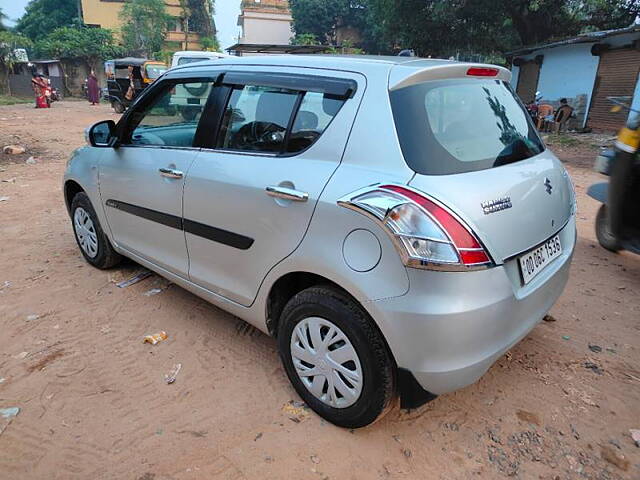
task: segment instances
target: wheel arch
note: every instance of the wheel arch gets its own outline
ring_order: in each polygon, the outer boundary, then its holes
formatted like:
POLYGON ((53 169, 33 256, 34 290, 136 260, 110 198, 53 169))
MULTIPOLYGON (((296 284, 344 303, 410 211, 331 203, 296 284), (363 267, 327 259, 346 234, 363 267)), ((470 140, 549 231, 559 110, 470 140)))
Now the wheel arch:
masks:
POLYGON ((69 179, 65 182, 64 187, 64 193, 65 203, 68 213, 71 214, 71 204, 74 198, 78 193, 85 192, 85 189, 78 183, 74 180, 69 179))
POLYGON ((281 276, 271 285, 265 304, 265 312, 266 324, 268 332, 272 337, 277 337, 278 328, 281 314, 287 302, 298 293, 308 288, 315 286, 327 286, 339 291, 345 295, 358 305, 369 317, 373 325, 378 331, 383 339, 392 358, 395 364, 395 357, 381 328, 377 321, 371 315, 368 310, 357 297, 335 281, 328 278, 322 275, 305 271, 294 271, 286 273, 281 276))
POLYGON ((289 272, 279 277, 271 286, 267 297, 265 306, 266 310, 265 315, 268 332, 272 337, 277 337, 278 326, 281 314, 287 302, 295 295, 301 291, 313 286, 322 285, 329 285, 342 291, 346 294, 353 298, 353 296, 343 288, 333 281, 318 274, 302 271, 296 271, 294 272, 289 272))

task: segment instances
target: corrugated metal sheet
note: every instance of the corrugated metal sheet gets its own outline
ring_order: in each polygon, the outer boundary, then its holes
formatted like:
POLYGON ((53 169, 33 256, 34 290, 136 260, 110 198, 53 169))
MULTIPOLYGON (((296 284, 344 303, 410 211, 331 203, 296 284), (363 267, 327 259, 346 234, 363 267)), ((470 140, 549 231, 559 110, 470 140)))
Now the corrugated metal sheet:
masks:
POLYGON ((613 104, 606 98, 612 96, 633 96, 634 91, 640 70, 640 51, 631 47, 617 50, 606 51, 602 53, 599 64, 595 87, 587 124, 590 128, 601 130, 617 130, 625 124, 628 112, 612 113, 610 111, 613 104))

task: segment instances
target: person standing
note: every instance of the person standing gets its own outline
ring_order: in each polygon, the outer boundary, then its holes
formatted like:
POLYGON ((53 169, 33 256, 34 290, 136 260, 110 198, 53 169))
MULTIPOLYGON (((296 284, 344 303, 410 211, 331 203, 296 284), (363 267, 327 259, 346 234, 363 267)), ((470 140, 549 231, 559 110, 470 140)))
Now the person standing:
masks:
POLYGON ((32 87, 34 91, 35 99, 35 108, 48 108, 49 105, 46 99, 46 88, 47 86, 45 80, 38 73, 33 73, 31 83, 32 81, 32 87))
POLYGON ((93 106, 99 103, 99 95, 100 91, 97 77, 95 73, 92 69, 87 79, 87 96, 88 100, 91 104, 93 106))

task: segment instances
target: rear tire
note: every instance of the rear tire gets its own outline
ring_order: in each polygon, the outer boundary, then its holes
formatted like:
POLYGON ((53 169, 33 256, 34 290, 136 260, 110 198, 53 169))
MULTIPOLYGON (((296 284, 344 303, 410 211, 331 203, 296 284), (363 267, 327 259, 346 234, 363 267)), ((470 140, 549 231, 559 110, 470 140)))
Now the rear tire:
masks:
POLYGON ((77 244, 86 261, 97 268, 102 269, 107 269, 116 265, 121 262, 122 256, 114 250, 108 238, 102 229, 94 209, 88 197, 85 192, 79 192, 73 198, 71 205, 71 213, 72 225, 77 244))
POLYGON ((395 394, 395 364, 382 336, 367 313, 350 297, 336 288, 328 286, 316 286, 304 290, 293 297, 286 305, 281 315, 278 334, 279 352, 288 377, 300 397, 319 415, 335 425, 348 428, 357 428, 366 426, 388 411, 395 394), (319 326, 314 337, 313 325, 319 326), (312 370, 319 374, 307 375, 312 370))
POLYGON ((609 231, 607 221, 607 208, 605 204, 602 204, 597 213, 595 224, 595 231, 598 242, 604 248, 613 252, 618 252, 622 248, 618 239, 609 231))

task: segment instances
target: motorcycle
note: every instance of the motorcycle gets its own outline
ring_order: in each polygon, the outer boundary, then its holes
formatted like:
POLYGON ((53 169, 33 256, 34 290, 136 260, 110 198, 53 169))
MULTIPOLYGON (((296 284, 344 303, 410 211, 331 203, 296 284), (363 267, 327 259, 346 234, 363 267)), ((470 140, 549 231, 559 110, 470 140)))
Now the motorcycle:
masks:
POLYGON ((537 91, 535 94, 534 100, 530 103, 525 106, 528 113, 535 125, 537 125, 538 117, 539 103, 542 98, 541 92, 537 91))
POLYGON ((60 96, 56 88, 51 85, 50 79, 43 77, 47 85, 44 88, 44 93, 48 107, 50 107, 53 102, 60 100, 60 96))
POLYGON ((640 203, 640 115, 640 111, 634 110, 625 101, 627 97, 609 97, 608 100, 615 104, 614 111, 625 109, 631 112, 625 127, 620 130, 613 150, 602 151, 596 159, 594 170, 609 177, 609 182, 602 182, 591 185, 586 193, 602 204, 597 213, 595 225, 596 236, 601 246, 615 253, 623 249, 640 255, 640 211, 637 207, 640 203))

